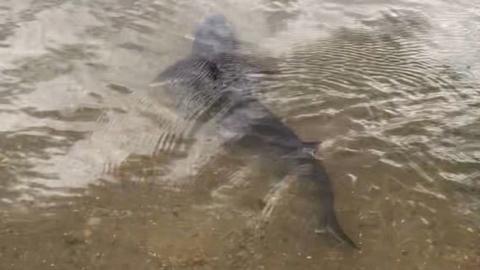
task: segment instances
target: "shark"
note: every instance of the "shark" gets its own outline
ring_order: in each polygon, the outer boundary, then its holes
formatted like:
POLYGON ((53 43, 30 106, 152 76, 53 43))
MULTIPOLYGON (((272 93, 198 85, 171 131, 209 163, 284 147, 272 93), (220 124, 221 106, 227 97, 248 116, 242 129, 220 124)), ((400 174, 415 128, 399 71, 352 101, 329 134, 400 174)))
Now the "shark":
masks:
POLYGON ((239 50, 240 45, 233 27, 229 21, 220 13, 206 17, 195 29, 191 53, 186 57, 169 66, 154 79, 153 85, 160 84, 167 85, 164 90, 176 109, 183 118, 193 121, 198 128, 207 123, 213 123, 215 133, 225 142, 225 146, 245 153, 260 156, 263 163, 276 168, 279 174, 295 176, 296 181, 302 181, 318 196, 323 210, 318 221, 328 233, 349 246, 358 249, 357 245, 345 232, 340 225, 335 212, 333 187, 326 170, 317 156, 319 142, 305 142, 265 105, 260 100, 255 94, 262 76, 248 76, 252 74, 262 74, 261 70, 250 62, 239 50))

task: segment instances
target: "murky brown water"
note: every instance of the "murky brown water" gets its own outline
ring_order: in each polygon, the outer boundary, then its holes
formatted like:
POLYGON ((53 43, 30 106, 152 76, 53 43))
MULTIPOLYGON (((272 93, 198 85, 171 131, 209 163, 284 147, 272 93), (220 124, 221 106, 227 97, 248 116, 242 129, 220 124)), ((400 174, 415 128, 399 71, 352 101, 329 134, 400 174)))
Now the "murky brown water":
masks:
POLYGON ((0 9, 0 269, 388 269, 480 269, 480 21, 480 2, 474 1, 340 1, 293 0, 289 1, 250 0, 246 1, 60 0, 1 0, 0 9), (221 12, 233 22, 248 54, 276 71, 264 76, 258 89, 263 101, 305 140, 323 140, 323 159, 334 184, 338 216, 346 231, 362 248, 357 252, 323 234, 316 234, 312 225, 315 202, 292 189, 290 179, 283 179, 282 192, 275 192, 269 173, 235 159, 210 139, 184 140, 179 135, 185 127, 160 101, 149 85, 157 73, 189 53, 194 26, 206 15, 221 12), (265 211, 265 202, 273 204, 273 212, 265 211))

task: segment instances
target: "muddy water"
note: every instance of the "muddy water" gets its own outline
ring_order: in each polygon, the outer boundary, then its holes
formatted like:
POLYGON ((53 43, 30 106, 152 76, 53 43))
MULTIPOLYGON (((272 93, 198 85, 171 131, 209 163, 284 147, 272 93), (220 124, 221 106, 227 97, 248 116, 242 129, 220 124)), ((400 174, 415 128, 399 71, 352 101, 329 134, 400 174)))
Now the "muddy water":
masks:
POLYGON ((0 10, 0 269, 446 269, 480 269, 480 54, 480 4, 475 1, 355 1, 261 1, 210 1, 98 0, 56 1, 2 0, 0 10), (358 252, 315 230, 316 198, 305 196, 292 179, 277 179, 251 162, 234 157, 208 137, 184 138, 185 124, 166 106, 160 96, 148 85, 161 70, 190 53, 193 28, 206 14, 223 13, 234 23, 245 53, 274 71, 262 77, 257 91, 262 100, 305 140, 322 140, 322 159, 334 183, 339 221, 361 248, 358 252))

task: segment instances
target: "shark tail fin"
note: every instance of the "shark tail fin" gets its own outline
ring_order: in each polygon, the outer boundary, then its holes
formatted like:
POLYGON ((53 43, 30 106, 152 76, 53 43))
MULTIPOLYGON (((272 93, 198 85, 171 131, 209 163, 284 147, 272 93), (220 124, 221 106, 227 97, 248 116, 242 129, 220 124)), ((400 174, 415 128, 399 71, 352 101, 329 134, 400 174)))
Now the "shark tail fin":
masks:
POLYGON ((341 242, 347 243, 350 246, 356 249, 360 249, 359 248, 355 243, 343 230, 338 221, 334 211, 332 210, 327 212, 326 215, 325 220, 325 224, 327 232, 329 233, 341 242))

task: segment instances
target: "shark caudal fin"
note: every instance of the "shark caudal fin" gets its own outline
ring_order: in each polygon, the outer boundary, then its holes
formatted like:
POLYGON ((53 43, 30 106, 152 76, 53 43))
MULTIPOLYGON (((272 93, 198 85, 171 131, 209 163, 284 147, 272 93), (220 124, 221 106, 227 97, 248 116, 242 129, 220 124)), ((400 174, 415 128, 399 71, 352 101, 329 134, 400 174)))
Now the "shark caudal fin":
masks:
POLYGON ((359 248, 351 238, 344 232, 337 219, 335 213, 333 209, 329 210, 328 210, 325 217, 325 221, 326 231, 333 236, 338 240, 341 242, 347 243, 350 246, 356 249, 360 249, 359 248))
MULTIPOLYGON (((323 207, 321 219, 321 225, 323 225, 325 229, 324 231, 332 235, 338 240, 347 244, 355 249, 359 249, 355 243, 343 230, 338 221, 335 213, 333 192, 328 175, 321 164, 314 160, 307 162, 303 160, 304 165, 301 173, 305 179, 313 180, 317 187, 312 190, 320 197, 322 207, 323 207), (309 164, 309 166, 305 166, 305 164, 309 164)), ((298 168, 302 169, 302 165, 298 168)))

